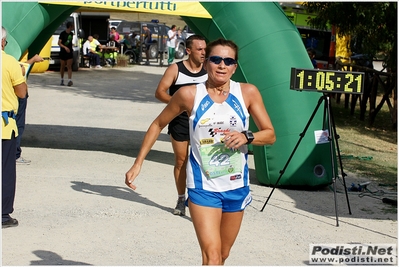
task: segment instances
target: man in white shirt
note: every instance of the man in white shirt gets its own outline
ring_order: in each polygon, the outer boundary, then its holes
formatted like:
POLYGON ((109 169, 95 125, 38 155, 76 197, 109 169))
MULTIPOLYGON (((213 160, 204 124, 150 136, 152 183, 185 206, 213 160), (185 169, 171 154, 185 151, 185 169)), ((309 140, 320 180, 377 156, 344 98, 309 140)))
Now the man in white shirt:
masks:
POLYGON ((90 67, 101 68, 102 68, 100 64, 100 57, 98 53, 93 49, 93 36, 89 36, 87 41, 84 43, 83 48, 83 55, 89 57, 90 59, 90 67))
POLYGON ((175 52, 176 42, 177 36, 176 25, 172 25, 171 29, 168 32, 168 39, 167 43, 168 49, 168 65, 172 64, 175 56, 175 52))

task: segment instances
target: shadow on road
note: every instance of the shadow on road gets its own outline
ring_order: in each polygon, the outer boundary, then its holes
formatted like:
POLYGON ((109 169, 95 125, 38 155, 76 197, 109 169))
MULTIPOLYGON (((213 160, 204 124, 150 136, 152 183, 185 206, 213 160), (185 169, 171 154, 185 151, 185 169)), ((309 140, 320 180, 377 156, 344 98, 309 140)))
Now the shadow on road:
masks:
POLYGON ((50 251, 42 250, 36 250, 32 252, 38 257, 42 259, 41 260, 31 261, 30 265, 55 265, 53 266, 62 265, 74 265, 78 266, 83 265, 93 265, 87 263, 63 259, 62 257, 55 253, 50 251))
POLYGON ((74 86, 60 86, 60 76, 59 72, 53 72, 49 71, 41 74, 34 73, 29 76, 28 83, 29 89, 34 88, 40 88, 48 90, 54 90, 89 97, 114 100, 125 100, 143 103, 161 103, 155 98, 154 94, 158 83, 163 76, 160 74, 152 74, 134 70, 126 71, 116 68, 114 69, 97 70, 89 69, 83 69, 73 73, 72 78, 74 82, 74 86))
MULTIPOLYGON (((132 157, 136 157, 141 145, 145 132, 132 131, 116 129, 95 128, 71 126, 49 125, 43 125, 27 124, 25 130, 22 142, 23 147, 63 149, 90 151, 99 151, 132 157)), ((174 161, 173 153, 163 152, 164 151, 151 150, 146 159, 151 161, 173 165, 174 161)), ((170 137, 166 134, 161 134, 157 140, 170 142, 170 137)))

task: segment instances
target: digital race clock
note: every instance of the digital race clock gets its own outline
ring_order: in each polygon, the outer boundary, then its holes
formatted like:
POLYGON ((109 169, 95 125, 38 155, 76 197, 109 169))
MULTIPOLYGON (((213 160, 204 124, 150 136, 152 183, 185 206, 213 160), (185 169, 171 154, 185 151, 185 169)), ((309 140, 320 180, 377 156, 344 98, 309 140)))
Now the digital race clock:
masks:
POLYGON ((364 78, 364 73, 360 72, 332 71, 334 70, 308 69, 301 69, 291 68, 291 72, 290 89, 297 90, 316 91, 326 93, 336 93, 359 94, 363 94, 364 78))

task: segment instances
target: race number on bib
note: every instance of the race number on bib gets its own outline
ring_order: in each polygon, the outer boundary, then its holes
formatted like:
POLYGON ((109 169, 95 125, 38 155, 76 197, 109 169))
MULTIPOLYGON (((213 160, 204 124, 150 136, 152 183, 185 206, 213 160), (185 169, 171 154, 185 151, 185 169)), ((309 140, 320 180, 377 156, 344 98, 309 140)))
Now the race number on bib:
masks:
POLYGON ((242 171, 241 156, 241 152, 238 150, 232 150, 224 146, 224 144, 215 144, 213 145, 201 146, 200 150, 203 166, 202 166, 207 177, 211 179, 230 174, 240 172, 242 171))

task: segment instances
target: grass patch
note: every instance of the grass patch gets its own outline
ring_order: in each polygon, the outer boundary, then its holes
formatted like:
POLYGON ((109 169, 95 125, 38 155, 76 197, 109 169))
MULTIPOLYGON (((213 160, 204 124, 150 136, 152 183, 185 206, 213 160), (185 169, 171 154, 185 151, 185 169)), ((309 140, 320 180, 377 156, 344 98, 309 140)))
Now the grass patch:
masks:
POLYGON ((338 105, 333 97, 331 100, 332 110, 335 122, 337 133, 340 137, 338 142, 342 158, 342 163, 344 170, 355 174, 377 184, 392 185, 397 186, 397 165, 398 161, 397 154, 397 131, 392 129, 392 124, 388 108, 386 103, 377 115, 374 125, 370 128, 369 124, 368 109, 364 121, 359 120, 360 112, 359 101, 357 104, 354 115, 350 115, 350 108, 344 108, 344 96, 341 96, 341 101, 338 105))
POLYGON ((369 209, 361 208, 360 210, 370 215, 374 214, 374 211, 373 211, 369 209))
POLYGON ((397 209, 396 207, 393 207, 389 208, 383 208, 382 210, 384 214, 395 214, 397 213, 397 209))

